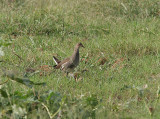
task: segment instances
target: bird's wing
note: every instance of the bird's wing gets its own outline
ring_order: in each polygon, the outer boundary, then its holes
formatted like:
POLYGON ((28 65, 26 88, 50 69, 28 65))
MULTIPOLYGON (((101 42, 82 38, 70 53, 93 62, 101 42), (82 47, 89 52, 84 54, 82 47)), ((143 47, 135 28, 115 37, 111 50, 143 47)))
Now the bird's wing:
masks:
POLYGON ((75 66, 72 62, 68 61, 70 62, 67 62, 63 64, 62 63, 61 69, 64 70, 62 69, 66 69, 70 68, 71 69, 75 67, 75 66))
POLYGON ((64 64, 67 63, 70 59, 71 58, 67 58, 63 60, 54 68, 58 69, 62 67, 63 66, 64 68, 64 64))

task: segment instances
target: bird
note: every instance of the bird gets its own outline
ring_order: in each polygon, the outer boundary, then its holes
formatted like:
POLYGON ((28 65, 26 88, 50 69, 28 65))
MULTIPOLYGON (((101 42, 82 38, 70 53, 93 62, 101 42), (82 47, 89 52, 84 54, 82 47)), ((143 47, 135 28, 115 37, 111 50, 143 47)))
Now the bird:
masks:
POLYGON ((78 66, 79 62, 79 48, 81 47, 85 48, 84 47, 82 43, 77 43, 75 46, 74 51, 72 55, 72 56, 69 57, 61 61, 54 56, 53 55, 53 59, 56 64, 54 67, 56 69, 60 69, 65 72, 66 72, 68 76, 68 73, 73 72, 76 67, 78 66))

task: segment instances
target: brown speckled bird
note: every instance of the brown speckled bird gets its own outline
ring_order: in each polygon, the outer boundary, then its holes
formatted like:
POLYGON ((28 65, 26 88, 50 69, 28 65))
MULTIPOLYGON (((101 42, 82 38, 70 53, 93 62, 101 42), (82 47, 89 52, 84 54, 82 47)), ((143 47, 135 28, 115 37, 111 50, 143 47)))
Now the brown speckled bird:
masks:
POLYGON ((53 60, 55 61, 56 65, 54 66, 56 69, 60 69, 66 72, 67 72, 68 75, 69 72, 73 72, 75 67, 77 67, 79 63, 79 48, 81 47, 85 47, 81 44, 83 43, 80 43, 76 44, 76 45, 74 49, 74 51, 71 57, 65 59, 61 61, 57 59, 57 58, 53 56, 53 60))

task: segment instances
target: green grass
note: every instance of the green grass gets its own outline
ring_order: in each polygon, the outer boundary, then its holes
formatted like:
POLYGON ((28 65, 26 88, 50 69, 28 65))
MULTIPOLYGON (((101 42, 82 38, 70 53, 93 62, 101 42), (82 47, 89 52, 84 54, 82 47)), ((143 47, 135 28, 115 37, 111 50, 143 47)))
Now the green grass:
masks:
MULTIPOLYGON (((5 56, 0 56, 0 69, 11 70, 16 77, 25 77, 27 67, 34 69, 39 73, 28 73, 28 77, 31 81, 38 82, 46 82, 46 86, 33 86, 39 98, 33 94, 33 89, 13 81, 9 81, 1 86, 0 89, 7 93, 7 97, 1 98, 0 105, 0 118, 22 118, 24 115, 29 118, 49 118, 48 113, 40 103, 44 103, 49 109, 52 114, 56 114, 56 112, 60 107, 62 118, 90 118, 129 119, 136 118, 141 119, 152 118, 156 119, 160 118, 159 111, 160 110, 159 97, 160 62, 160 4, 159 0, 145 0, 141 1, 137 0, 123 0, 119 1, 115 0, 88 0, 74 0, 70 1, 62 0, 55 1, 49 0, 14 0, 10 2, 6 0, 0 0, 0 44, 3 48, 5 56), (54 64, 52 57, 54 55, 61 59, 69 56, 72 54, 74 46, 77 42, 82 42, 85 48, 80 49, 80 55, 82 60, 76 70, 79 73, 78 78, 83 78, 78 82, 65 76, 62 72, 53 68, 54 64), (104 65, 101 65, 101 59, 105 59, 104 65), (22 114, 18 110, 23 109, 22 114), (46 92, 50 90, 51 94, 46 92), (88 70, 85 72, 82 70, 88 70)), ((2 76, 0 83, 8 79, 2 76)))

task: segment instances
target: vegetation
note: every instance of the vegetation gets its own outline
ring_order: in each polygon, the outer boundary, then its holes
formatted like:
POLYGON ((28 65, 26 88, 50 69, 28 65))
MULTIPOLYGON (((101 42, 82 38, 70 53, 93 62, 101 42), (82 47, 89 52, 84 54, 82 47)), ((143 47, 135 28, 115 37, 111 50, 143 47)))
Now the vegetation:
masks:
POLYGON ((0 118, 9 119, 7 118, 20 119, 24 118, 35 119, 55 118, 82 119, 90 118, 128 119, 137 118, 141 119, 152 118, 156 119, 160 118, 159 109, 160 111, 160 102, 159 98, 160 94, 160 30, 160 0, 72 0, 68 1, 64 0, 1 0, 0 3, 0 75, 0 118), (52 57, 54 55, 61 59, 71 55, 73 51, 74 45, 81 41, 86 48, 80 50, 81 61, 75 72, 75 79, 70 77, 65 76, 62 72, 53 68, 54 64, 52 57))

